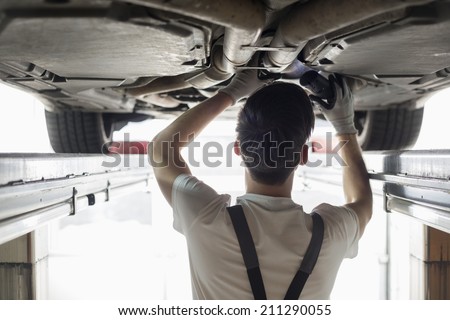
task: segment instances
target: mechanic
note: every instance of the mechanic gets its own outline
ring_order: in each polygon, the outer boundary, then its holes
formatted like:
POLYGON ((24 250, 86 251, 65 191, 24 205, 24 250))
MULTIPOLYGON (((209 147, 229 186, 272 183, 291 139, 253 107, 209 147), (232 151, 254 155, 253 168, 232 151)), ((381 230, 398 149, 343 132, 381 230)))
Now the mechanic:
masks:
POLYGON ((335 128, 338 140, 347 142, 339 153, 348 166, 343 166, 343 187, 346 203, 343 207, 322 203, 312 211, 320 215, 324 234, 318 238, 323 239, 316 264, 310 276, 303 277, 299 267, 311 241, 315 223, 312 215, 304 212, 302 206, 293 202, 291 195, 295 170, 298 165, 306 165, 308 158, 308 148, 306 144, 314 125, 314 114, 310 99, 303 89, 294 84, 281 82, 268 84, 258 78, 255 70, 245 70, 236 74, 230 84, 214 96, 185 112, 154 138, 149 148, 149 155, 154 165, 154 173, 162 193, 173 209, 174 219, 174 228, 186 237, 189 254, 193 295, 197 299, 299 299, 329 299, 339 267, 343 259, 356 257, 358 242, 372 214, 372 195, 367 172, 355 134, 353 103, 351 91, 344 80, 338 83, 332 75, 330 83, 335 93, 334 109, 322 111, 335 128), (236 199, 243 210, 256 251, 256 257, 245 258, 242 251, 248 251, 238 238, 238 229, 246 223, 231 221, 230 195, 220 194, 194 176, 180 154, 181 149, 201 133, 202 129, 226 109, 241 99, 250 96, 239 114, 237 124, 237 139, 234 146, 234 152, 242 157, 245 167, 246 193, 236 199), (298 292, 292 296, 287 294, 288 288, 298 292))

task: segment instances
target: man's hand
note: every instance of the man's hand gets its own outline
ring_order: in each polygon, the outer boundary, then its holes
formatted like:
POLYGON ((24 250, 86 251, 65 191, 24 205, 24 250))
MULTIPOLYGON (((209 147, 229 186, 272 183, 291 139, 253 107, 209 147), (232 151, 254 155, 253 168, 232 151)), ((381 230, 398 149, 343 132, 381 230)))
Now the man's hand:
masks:
POLYGON ((241 71, 236 74, 228 86, 219 91, 228 95, 232 99, 234 104, 240 100, 249 96, 256 91, 267 84, 268 84, 273 80, 260 80, 257 75, 258 70, 254 69, 246 69, 248 70, 241 71))
POLYGON ((325 107, 320 109, 325 117, 334 127, 338 135, 347 134, 351 134, 358 133, 354 125, 354 119, 353 96, 344 78, 339 77, 339 84, 337 79, 333 74, 329 78, 330 84, 334 93, 334 99, 326 106, 333 109, 327 110, 324 105, 326 103, 318 97, 314 96, 310 96, 311 100, 325 107))

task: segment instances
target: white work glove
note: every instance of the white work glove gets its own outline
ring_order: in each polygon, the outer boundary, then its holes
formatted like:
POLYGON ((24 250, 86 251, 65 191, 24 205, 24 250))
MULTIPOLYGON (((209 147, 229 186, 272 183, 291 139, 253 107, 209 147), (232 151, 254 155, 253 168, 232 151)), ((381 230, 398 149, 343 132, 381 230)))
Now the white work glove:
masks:
MULTIPOLYGON (((260 80, 258 77, 258 70, 254 69, 247 69, 242 71, 237 72, 232 80, 228 86, 220 90, 219 92, 223 92, 232 98, 234 104, 240 100, 249 96, 256 91, 262 87, 274 81, 272 79, 260 80)), ((253 65, 252 61, 249 65, 253 65)))
POLYGON ((321 98, 311 95, 310 99, 319 105, 320 110, 327 120, 332 124, 336 131, 336 134, 355 134, 357 131, 354 125, 354 119, 353 96, 344 78, 339 77, 339 84, 337 78, 333 75, 329 76, 330 85, 334 93, 334 97, 328 103, 322 100, 321 98))

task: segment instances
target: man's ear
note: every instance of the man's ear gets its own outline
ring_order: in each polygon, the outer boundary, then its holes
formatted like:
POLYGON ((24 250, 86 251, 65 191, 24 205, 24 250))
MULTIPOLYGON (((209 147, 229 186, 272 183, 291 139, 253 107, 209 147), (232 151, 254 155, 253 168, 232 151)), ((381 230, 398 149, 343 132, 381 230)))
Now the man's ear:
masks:
POLYGON ((234 145, 234 153, 238 156, 240 156, 241 155, 240 144, 239 140, 235 140, 234 145))
POLYGON ((300 156, 300 160, 299 165, 305 165, 308 161, 308 145, 304 144, 302 147, 300 156))

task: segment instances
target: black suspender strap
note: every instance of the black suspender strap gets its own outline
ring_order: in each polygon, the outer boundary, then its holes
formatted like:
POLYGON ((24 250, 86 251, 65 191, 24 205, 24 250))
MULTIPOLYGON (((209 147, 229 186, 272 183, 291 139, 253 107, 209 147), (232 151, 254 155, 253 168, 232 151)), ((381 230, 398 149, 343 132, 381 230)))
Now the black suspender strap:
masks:
POLYGON ((248 224, 241 206, 237 205, 238 206, 228 207, 227 209, 231 218, 232 223, 235 230, 242 254, 247 271, 248 277, 255 300, 266 300, 266 294, 262 277, 259 266, 259 262, 251 233, 249 229, 248 224))
POLYGON ((324 224, 322 219, 320 215, 315 213, 312 214, 313 224, 312 236, 308 247, 299 269, 294 277, 286 294, 284 300, 298 300, 299 297, 310 274, 311 274, 314 267, 317 261, 321 248, 323 240, 324 228, 324 224))
MULTIPOLYGON (((244 212, 240 204, 232 207, 227 208, 229 214, 238 240, 246 268, 251 287, 255 300, 267 300, 266 295, 257 255, 254 243, 244 212)), ((306 252, 299 269, 293 279, 285 296, 285 300, 297 300, 302 292, 304 286, 316 263, 322 246, 324 230, 324 226, 322 218, 317 213, 312 213, 313 223, 312 237, 306 252)))

